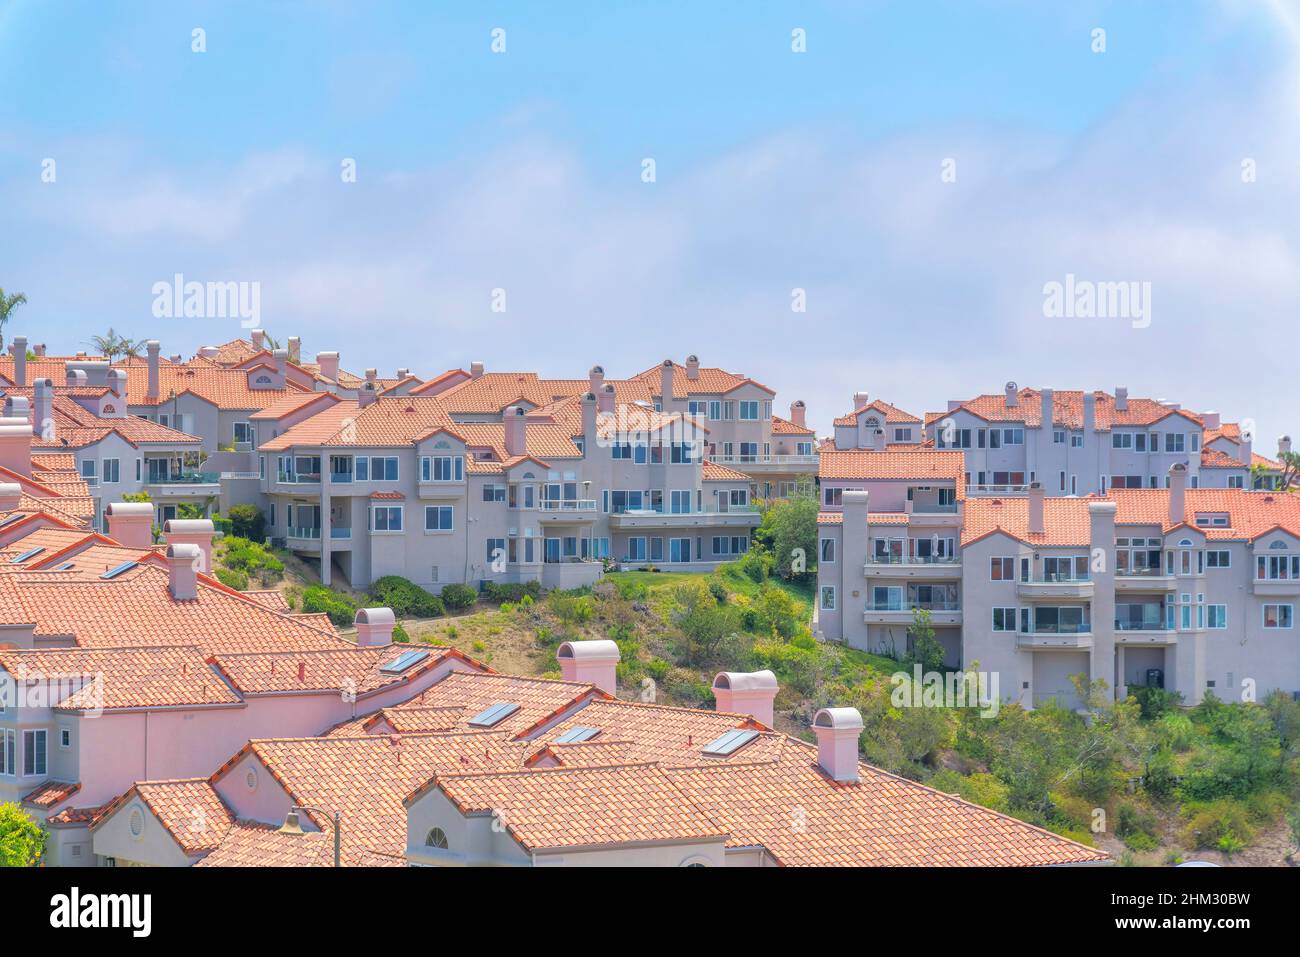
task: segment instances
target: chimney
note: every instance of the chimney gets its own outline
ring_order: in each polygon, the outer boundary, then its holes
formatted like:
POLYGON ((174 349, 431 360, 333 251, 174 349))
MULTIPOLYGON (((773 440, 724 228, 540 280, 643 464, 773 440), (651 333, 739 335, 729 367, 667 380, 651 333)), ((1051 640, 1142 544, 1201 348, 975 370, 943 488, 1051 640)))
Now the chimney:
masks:
MULTIPOLYGON (((114 395, 120 399, 124 399, 126 396, 128 373, 125 369, 116 368, 108 370, 106 385, 114 395)), ((125 414, 125 405, 122 410, 125 414)))
POLYGON ((39 343, 33 349, 33 351, 37 357, 45 358, 47 351, 47 346, 43 343, 39 343))
POLYGON ((675 391, 674 386, 674 375, 675 369, 671 359, 665 359, 661 368, 661 410, 666 413, 672 411, 674 404, 675 391))
POLYGON ((358 609, 355 616, 356 640, 358 647, 380 646, 391 644, 395 623, 394 611, 386 607, 358 609))
POLYGON ((1127 387, 1119 386, 1115 386, 1115 402, 1114 406, 1116 411, 1126 411, 1128 407, 1128 391, 1127 387))
POLYGON ((598 400, 598 411, 602 413, 614 414, 616 403, 616 395, 614 386, 611 384, 605 384, 597 394, 598 400))
POLYGON ((81 368, 65 368, 66 384, 67 388, 82 388, 88 386, 88 377, 86 372, 81 368))
POLYGON ((1250 467, 1252 463, 1252 459, 1253 433, 1243 429, 1240 434, 1240 441, 1238 447, 1238 461, 1246 467, 1250 467))
POLYGON ((686 376, 689 381, 696 381, 699 377, 699 370, 700 364, 697 355, 689 355, 686 361, 686 376))
POLYGON ((857 782, 859 778, 858 744, 864 725, 860 712, 854 708, 824 708, 817 712, 813 723, 818 745, 818 761, 821 768, 832 779, 839 782, 857 782))
POLYGON ((336 381, 338 377, 339 367, 339 354, 337 351, 317 352, 316 361, 319 367, 320 374, 332 381, 336 381))
POLYGON ((377 369, 372 367, 373 368, 367 368, 364 373, 365 379, 369 382, 376 383, 378 378, 377 369))
POLYGON ((506 453, 511 457, 526 454, 526 410, 521 406, 511 406, 506 409, 503 417, 504 433, 504 441, 506 453))
POLYGON ((157 399, 160 393, 159 378, 159 368, 160 344, 158 340, 150 340, 146 343, 147 359, 147 380, 146 397, 150 399, 157 399))
POLYGON ((564 680, 591 684, 612 695, 616 692, 616 667, 620 660, 620 654, 616 643, 610 640, 579 640, 562 642, 557 652, 557 658, 564 680))
POLYGON ((1278 444, 1277 448, 1279 457, 1291 454, 1291 437, 1288 435, 1284 435, 1278 438, 1278 444))
POLYGON ((167 545, 194 545, 200 550, 202 560, 197 570, 204 574, 212 574, 212 543, 214 535, 214 523, 208 519, 169 519, 164 523, 163 536, 167 545))
POLYGON ((470 375, 471 379, 479 379, 484 373, 484 363, 481 361, 473 361, 470 365, 470 375))
POLYGON ((143 502, 136 503, 112 502, 104 509, 108 528, 108 536, 128 548, 149 549, 153 546, 152 527, 154 511, 152 504, 143 502))
POLYGON ((0 512, 6 512, 18 509, 21 503, 22 491, 21 485, 14 483, 0 483, 0 512))
POLYGON ((1050 388, 1045 388, 1040 391, 1041 407, 1041 428, 1046 431, 1050 438, 1050 432, 1054 426, 1054 391, 1050 388))
POLYGON ((400 367, 396 369, 395 375, 398 380, 402 380, 408 378, 410 375, 410 369, 405 367, 400 367))
POLYGON ((790 421, 800 428, 806 428, 806 408, 805 403, 801 400, 795 400, 790 407, 790 421))
POLYGON ((1045 519, 1044 515, 1045 497, 1044 489, 1041 482, 1036 481, 1030 484, 1028 492, 1028 531, 1032 534, 1043 534, 1045 530, 1045 519))
POLYGON ((275 349, 272 354, 273 359, 277 373, 281 378, 285 377, 287 373, 288 351, 283 349, 275 349))
POLYGON ((206 359, 216 359, 220 353, 218 347, 210 345, 203 345, 198 351, 199 356, 206 359))
POLYGON ((34 401, 34 413, 32 417, 32 432, 47 441, 53 441, 56 437, 56 427, 53 415, 53 405, 54 389, 52 380, 46 378, 35 380, 33 391, 34 401))
POLYGON ((265 347, 265 332, 261 329, 255 329, 250 332, 250 339, 255 350, 259 352, 263 351, 265 347))
MULTIPOLYGON (((1114 500, 1092 500, 1088 505, 1090 528, 1090 544, 1093 549, 1102 548, 1109 556, 1115 544, 1115 524, 1118 506, 1114 500)), ((1105 621, 1113 615, 1113 588, 1108 596, 1099 585, 1097 589, 1097 596, 1092 609, 1094 624, 1105 621)), ((1106 574, 1106 568, 1099 569, 1101 574, 1106 574)))
POLYGON ((963 400, 957 399, 947 400, 947 411, 951 412, 959 408, 964 404, 963 400))
POLYGON ((1083 430, 1085 434, 1085 441, 1087 441, 1086 436, 1095 432, 1096 426, 1096 397, 1094 392, 1085 392, 1083 399, 1083 430))
POLYGON ((31 407, 26 397, 22 396, 11 395, 5 397, 4 406, 4 419, 20 419, 27 423, 31 418, 31 407))
POLYGON ((853 407, 852 411, 856 411, 861 409, 869 403, 869 394, 865 391, 861 391, 853 393, 853 407))
POLYGON ((169 357, 169 362, 174 365, 182 364, 183 360, 183 356, 180 354, 174 354, 169 357))
POLYGON ((16 336, 13 340, 13 347, 15 379, 15 384, 20 387, 25 387, 27 383, 27 351, 28 341, 25 336, 16 336))
POLYGON ((1006 407, 1011 408, 1018 406, 1018 389, 1017 384, 1013 381, 1008 381, 1005 385, 1005 403, 1006 407))
POLYGON ((0 466, 23 475, 31 475, 31 444, 33 436, 33 427, 25 415, 21 418, 8 418, 0 419, 0 466))
POLYGON ((173 598, 179 601, 197 599, 197 575, 202 554, 198 546, 191 544, 168 545, 165 553, 169 575, 169 589, 173 598))
POLYGON ((583 395, 581 402, 582 412, 582 429, 584 441, 584 457, 592 457, 598 443, 597 420, 597 399, 593 393, 589 392, 583 395))
POLYGON ((357 398, 358 408, 364 408, 375 402, 377 398, 377 383, 368 379, 357 391, 357 398))
POLYGON ((1178 524, 1184 522, 1185 512, 1185 498, 1187 479, 1187 465, 1182 463, 1176 463, 1169 467, 1168 478, 1169 484, 1168 521, 1172 524, 1178 524))
POLYGON ((594 365, 589 371, 589 392, 597 396, 600 392, 604 382, 604 375, 603 368, 599 365, 594 365))
POLYGON ((1208 411, 1201 414, 1203 422, 1203 428, 1208 431, 1218 430, 1221 426, 1221 416, 1219 412, 1215 411, 1208 411))
POLYGON ((777 679, 771 670, 764 670, 750 673, 730 672, 721 672, 716 675, 713 684, 717 711, 752 715, 757 721, 769 727, 774 727, 774 701, 779 689, 777 679))
POLYGON ((288 361, 296 365, 301 364, 301 339, 297 336, 290 336, 287 340, 288 361))

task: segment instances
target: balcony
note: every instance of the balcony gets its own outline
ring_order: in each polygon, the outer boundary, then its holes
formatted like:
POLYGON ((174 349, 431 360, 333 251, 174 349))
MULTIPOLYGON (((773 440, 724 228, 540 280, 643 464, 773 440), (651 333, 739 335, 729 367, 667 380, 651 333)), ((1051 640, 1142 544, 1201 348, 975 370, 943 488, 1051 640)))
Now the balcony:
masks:
POLYGON ((1165 621, 1153 620, 1131 621, 1116 620, 1114 637, 1117 644, 1132 646, 1164 646, 1177 644, 1177 632, 1166 627, 1165 621))
POLYGON ((147 476, 145 483, 152 495, 160 497, 179 497, 216 495, 220 493, 221 472, 188 471, 165 473, 152 473, 147 476))
POLYGON ((961 578, 962 568, 960 559, 955 557, 873 556, 864 564, 864 575, 868 577, 925 581, 956 579, 961 578))
POLYGON ((761 515, 754 505, 713 506, 700 510, 676 513, 653 509, 627 510, 609 515, 610 527, 618 529, 656 528, 673 529, 700 527, 735 527, 752 528, 761 523, 761 515))
POLYGON ((1091 649, 1093 645, 1093 636, 1090 623, 1085 623, 1078 625, 1066 625, 1044 628, 1029 632, 1022 631, 1017 634, 1017 643, 1019 647, 1029 650, 1078 650, 1091 649))
POLYGON ((320 486, 321 472, 300 472, 296 473, 282 472, 277 472, 276 482, 279 484, 305 486, 320 486))
POLYGON ((352 528, 349 526, 331 526, 330 535, 331 540, 350 540, 352 537, 352 528))
POLYGON ((914 617, 914 609, 925 609, 931 612, 931 624, 935 626, 948 625, 959 625, 963 622, 960 601, 934 600, 924 602, 913 600, 904 600, 879 603, 868 601, 864 613, 864 624, 881 624, 910 625, 914 617))
POLYGON ((545 523, 558 524, 579 522, 584 523, 594 522, 598 515, 596 499, 575 499, 573 500, 542 500, 539 504, 539 520, 545 523))
POLYGON ((287 529, 286 541, 287 547, 293 550, 306 551, 320 551, 321 529, 318 527, 295 527, 287 529))
POLYGON ((1115 586, 1117 592, 1173 592, 1177 588, 1174 576, 1165 574, 1161 568, 1153 569, 1125 569, 1116 571, 1115 586))
POLYGON ((1020 484, 967 484, 966 489, 967 497, 981 497, 985 496, 992 497, 1022 496, 1028 494, 1028 485, 1020 484))
POLYGON ((799 473, 808 472, 814 473, 818 470, 819 458, 817 454, 800 455, 796 454, 773 454, 765 455, 756 454, 752 455, 717 455, 709 456, 711 461, 748 473, 787 472, 799 473))
POLYGON ((1038 599, 1042 600, 1067 598, 1076 599, 1087 599, 1093 597, 1095 589, 1094 582, 1090 579, 1049 577, 1027 581, 1023 580, 1017 581, 1017 592, 1020 597, 1031 600, 1038 599))
POLYGON ((417 494, 420 499, 458 499, 464 497, 466 493, 466 481, 422 479, 417 482, 417 494))
POLYGON ((603 564, 598 561, 575 559, 560 561, 547 561, 542 564, 541 573, 541 582, 544 589, 572 589, 594 584, 603 575, 603 564))
POLYGON ((1254 595, 1262 597, 1287 596, 1293 596, 1300 595, 1300 579, 1257 579, 1252 580, 1252 591, 1254 595))

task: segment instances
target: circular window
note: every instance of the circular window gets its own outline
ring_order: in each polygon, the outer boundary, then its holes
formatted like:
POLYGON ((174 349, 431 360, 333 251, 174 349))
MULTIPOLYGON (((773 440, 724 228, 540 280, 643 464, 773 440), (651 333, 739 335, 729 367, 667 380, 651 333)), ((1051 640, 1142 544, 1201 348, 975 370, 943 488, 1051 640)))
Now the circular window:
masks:
POLYGON ((134 807, 131 812, 128 821, 128 825, 131 836, 136 839, 140 839, 142 837, 145 825, 145 821, 143 813, 140 808, 134 807))
POLYGON ((249 769, 246 774, 245 780, 246 786, 250 791, 257 789, 258 779, 257 772, 253 769, 249 769))
POLYGON ((444 849, 448 849, 448 840, 444 830, 438 827, 434 827, 428 833, 426 840, 426 846, 431 848, 444 849))

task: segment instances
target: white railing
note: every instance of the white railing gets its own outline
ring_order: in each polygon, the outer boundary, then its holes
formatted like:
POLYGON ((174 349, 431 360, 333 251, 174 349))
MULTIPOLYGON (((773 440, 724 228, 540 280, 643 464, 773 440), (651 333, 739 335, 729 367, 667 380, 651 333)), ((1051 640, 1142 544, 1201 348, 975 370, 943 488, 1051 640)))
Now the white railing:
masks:
POLYGON ((253 471, 226 471, 219 474, 222 480, 247 479, 260 479, 260 473, 253 471))
POLYGON ((975 496, 992 495, 1023 495, 1028 493, 1028 485, 1022 484, 968 484, 966 488, 967 494, 975 496))
POLYGON ((752 455, 717 455, 709 456, 710 460, 718 464, 730 466, 761 465, 786 466, 794 467, 805 466, 816 467, 819 463, 819 456, 815 454, 804 455, 792 454, 756 454, 752 455))
POLYGON ((543 511, 553 512, 558 511, 595 511, 597 507, 596 500, 588 499, 566 500, 551 500, 545 499, 540 501, 539 507, 543 511))

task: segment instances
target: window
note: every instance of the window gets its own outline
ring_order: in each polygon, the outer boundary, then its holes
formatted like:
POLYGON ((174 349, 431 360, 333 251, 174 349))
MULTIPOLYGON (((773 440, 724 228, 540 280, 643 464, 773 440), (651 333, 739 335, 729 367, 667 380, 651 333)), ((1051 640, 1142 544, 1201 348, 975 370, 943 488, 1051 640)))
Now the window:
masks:
POLYGON ((992 611, 992 631, 997 632, 1005 632, 1016 631, 1016 609, 1012 607, 994 607, 992 611))
POLYGON ((939 428, 936 440, 936 447, 941 448, 966 449, 971 448, 971 429, 947 429, 939 428))
POLYGON ((0 775, 16 775, 16 732, 9 729, 0 729, 0 775))
POLYGON ((1120 432, 1112 432, 1112 445, 1113 449, 1132 450, 1134 436, 1132 433, 1120 432))
POLYGON ((824 504, 828 506, 837 507, 842 506, 842 498, 843 488, 836 488, 828 487, 823 490, 824 504))
POLYGON ((688 563, 692 560, 691 555, 691 538, 673 538, 669 540, 669 561, 676 563, 688 563))
POLYGON ((1165 451, 1179 453, 1185 451, 1185 442, 1186 436, 1182 433, 1168 433, 1165 437, 1166 444, 1165 451))
POLYGON ((820 544, 819 562, 823 564, 831 564, 835 562, 835 539, 831 538, 821 538, 820 544))
POLYGON ((1257 565, 1256 576, 1257 580, 1300 580, 1300 555, 1291 556, 1283 555, 1257 556, 1257 565))
POLYGON ((499 484, 487 484, 483 486, 482 500, 485 502, 506 502, 506 486, 499 484))
POLYGON ((39 776, 47 773, 47 732, 43 729, 29 730, 23 732, 23 774, 27 776, 39 776))
POLYGON ((104 484, 117 484, 120 480, 120 463, 118 458, 110 458, 101 460, 101 479, 104 484))
POLYGON ((372 530, 383 532, 394 532, 401 531, 403 527, 403 506, 372 506, 372 530))
POLYGON ((503 538, 490 538, 486 540, 486 560, 490 565, 504 560, 506 552, 506 540, 503 538))
POLYGON ((252 444, 254 441, 254 432, 251 422, 234 422, 234 440, 237 444, 242 443, 252 444))
POLYGON ((741 400, 739 403, 739 418, 743 421, 756 421, 759 417, 759 402, 755 400, 741 400))
MULTIPOLYGON (((371 456, 369 460, 370 481, 398 482, 398 458, 394 456, 371 456)), ((358 469, 358 479, 362 478, 358 469)))
POLYGON ((1014 558, 1010 557, 995 557, 991 559, 991 569, 990 576, 992 581, 1010 581, 1014 580, 1014 558))
POLYGON ((98 484, 98 477, 96 463, 94 460, 83 460, 80 464, 81 476, 92 488, 98 484))
POLYGON ((442 828, 434 827, 427 833, 425 844, 427 847, 444 850, 448 848, 448 839, 446 834, 442 828))
POLYGON ((1043 559, 1042 581, 1050 582, 1086 581, 1089 577, 1088 557, 1080 556, 1064 557, 1050 556, 1043 559))
POLYGON ((1023 428, 1008 428, 1002 430, 1002 437, 1003 445, 1009 446, 1020 445, 1024 445, 1024 432, 1023 428))
POLYGON ((71 734, 70 729, 60 729, 60 747, 66 749, 71 747, 71 734))
POLYGON ((1082 448, 1084 445, 1084 435, 1081 433, 1071 433, 1071 448, 1082 448))
POLYGON ((646 557, 646 541, 644 537, 632 537, 628 539, 627 556, 629 561, 644 561, 646 557))
POLYGON ((910 427, 895 427, 894 432, 894 442, 910 442, 912 439, 912 431, 910 427))
POLYGON ((821 589, 821 603, 820 607, 824 610, 832 611, 835 610, 836 590, 834 586, 823 586, 821 589))
POLYGON ((1264 604, 1263 609, 1263 627, 1270 629, 1292 629, 1293 606, 1289 604, 1264 604))
POLYGON ((691 490, 674 490, 670 492, 670 514, 689 514, 691 511, 691 490))
POLYGON ((454 527, 454 510, 452 506, 425 506, 425 531, 451 531, 454 527))
POLYGON ((464 480, 464 457, 460 455, 446 455, 442 456, 425 456, 421 458, 421 472, 420 481, 425 482, 459 482, 464 480))
POLYGON ((903 589, 899 586, 874 586, 872 590, 872 602, 870 607, 874 610, 895 611, 903 611, 903 589))
POLYGON ((1060 444, 1064 445, 1066 441, 1066 434, 1065 430, 1053 430, 1053 444, 1060 444))
POLYGON ((1208 606, 1208 627, 1211 629, 1227 629, 1227 622, 1226 605, 1222 604, 1212 604, 1208 606))
POLYGON ((1211 550, 1206 552, 1206 563, 1207 567, 1216 568, 1226 568, 1230 567, 1230 551, 1226 550, 1211 550))

